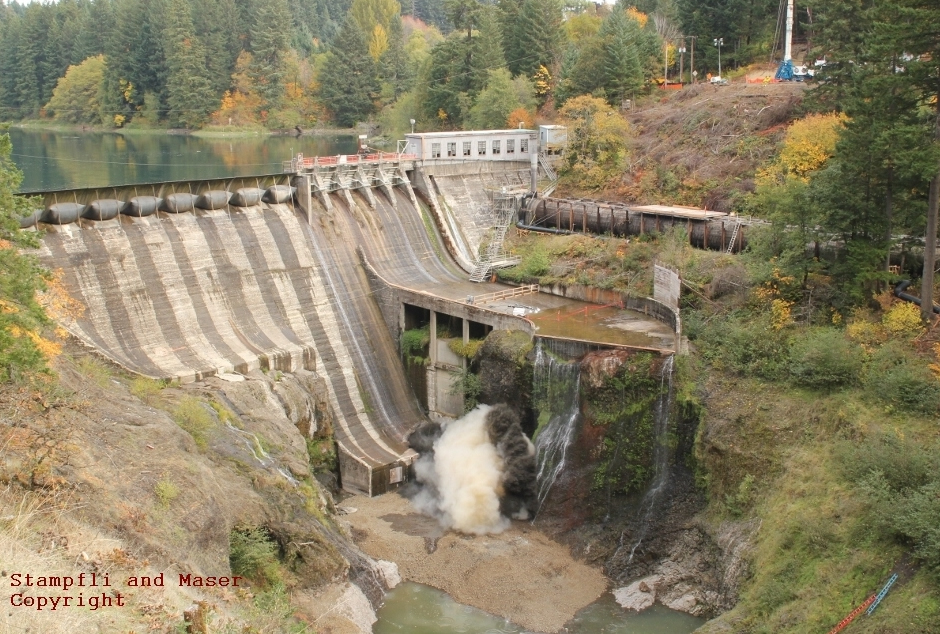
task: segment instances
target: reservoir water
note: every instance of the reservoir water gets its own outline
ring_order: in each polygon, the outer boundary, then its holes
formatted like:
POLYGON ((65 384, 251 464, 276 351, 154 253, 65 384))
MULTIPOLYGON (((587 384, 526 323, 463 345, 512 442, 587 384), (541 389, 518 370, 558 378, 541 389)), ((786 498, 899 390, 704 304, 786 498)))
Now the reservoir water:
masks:
MULTIPOLYGON (((404 632, 411 634, 529 634, 527 631, 504 619, 456 602, 444 592, 428 586, 409 582, 401 584, 389 593, 377 614, 379 620, 373 627, 373 634, 398 634, 404 632)), ((688 634, 704 624, 705 620, 669 610, 658 605, 639 613, 622 610, 609 593, 582 610, 561 630, 566 634, 688 634)))
POLYGON ((283 162, 299 152, 307 156, 324 156, 355 153, 358 140, 352 135, 314 136, 272 136, 206 137, 172 134, 160 131, 88 132, 11 128, 12 158, 25 176, 19 191, 28 192, 181 180, 196 180, 279 173, 283 162))

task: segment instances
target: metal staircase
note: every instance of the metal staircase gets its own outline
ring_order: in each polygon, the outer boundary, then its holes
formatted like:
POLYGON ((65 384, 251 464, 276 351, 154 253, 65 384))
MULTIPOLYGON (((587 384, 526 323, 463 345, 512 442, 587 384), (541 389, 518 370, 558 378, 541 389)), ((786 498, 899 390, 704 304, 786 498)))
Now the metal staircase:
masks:
POLYGON ((734 245, 741 227, 741 223, 736 223, 732 233, 728 247, 726 252, 729 254, 733 253, 734 245))
POLYGON ((558 181, 558 175, 544 154, 540 153, 538 156, 539 163, 549 182, 549 183, 543 190, 540 195, 543 197, 550 197, 557 187, 558 181))
POLYGON ((503 241, 515 215, 515 196, 495 194, 493 203, 496 220, 491 239, 480 259, 475 264, 469 279, 474 282, 482 282, 487 279, 492 269, 511 266, 519 262, 519 258, 506 258, 503 251, 503 241))

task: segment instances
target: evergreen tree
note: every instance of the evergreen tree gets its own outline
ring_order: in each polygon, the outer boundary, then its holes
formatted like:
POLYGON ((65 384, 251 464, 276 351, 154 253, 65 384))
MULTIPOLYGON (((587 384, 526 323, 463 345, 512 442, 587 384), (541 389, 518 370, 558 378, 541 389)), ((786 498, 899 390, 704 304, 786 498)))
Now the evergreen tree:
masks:
POLYGON ((189 128, 198 128, 203 124, 215 103, 206 65, 206 51, 199 38, 196 38, 188 0, 168 0, 166 22, 163 39, 166 44, 167 75, 167 95, 168 115, 171 125, 189 128))
POLYGON ((368 44, 356 23, 348 18, 342 30, 334 42, 320 76, 320 97, 324 104, 328 108, 337 124, 344 127, 350 127, 363 120, 374 112, 374 101, 378 95, 379 87, 376 65, 368 53, 368 44))
POLYGON ((634 95, 641 90, 644 84, 644 75, 640 60, 640 51, 642 36, 639 23, 628 15, 625 11, 617 7, 601 28, 600 34, 605 43, 604 72, 604 83, 609 103, 618 104, 624 98, 634 95))
POLYGON ((481 91, 469 113, 469 123, 472 128, 477 130, 494 129, 502 129, 506 127, 509 114, 522 105, 515 91, 510 73, 505 69, 489 70, 489 80, 486 87, 481 91))
POLYGON ((286 0, 266 0, 259 4, 254 14, 253 23, 250 33, 251 41, 252 64, 248 72, 257 92, 264 101, 264 110, 270 110, 277 108, 283 95, 285 74, 285 59, 288 49, 289 35, 284 28, 291 23, 286 0))
POLYGON ((541 65, 549 69, 554 69, 564 45, 564 31, 562 27, 562 5, 560 0, 524 0, 521 7, 514 35, 518 49, 510 67, 514 74, 524 74, 529 77, 533 76, 541 65))

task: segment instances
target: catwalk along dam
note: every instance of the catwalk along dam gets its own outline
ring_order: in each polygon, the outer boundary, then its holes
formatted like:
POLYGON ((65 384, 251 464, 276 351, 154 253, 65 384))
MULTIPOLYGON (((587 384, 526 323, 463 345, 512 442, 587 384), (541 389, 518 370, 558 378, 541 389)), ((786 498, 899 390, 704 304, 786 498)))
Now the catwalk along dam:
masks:
MULTIPOLYGON (((450 388, 462 369, 434 339, 442 319, 465 340, 485 336, 491 329, 517 329, 536 335, 536 326, 523 315, 528 310, 557 307, 575 301, 534 287, 515 288, 469 278, 488 279, 491 268, 511 263, 498 249, 508 224, 517 220, 522 203, 553 174, 538 156, 536 132, 524 130, 410 135, 403 153, 316 158, 293 157, 283 173, 212 181, 192 181, 42 193, 43 207, 20 224, 44 232, 39 254, 44 266, 60 271, 65 287, 86 309, 65 326, 83 342, 122 367, 145 376, 186 382, 260 369, 279 372, 313 371, 325 379, 335 420, 342 486, 373 495, 400 485, 415 457, 404 437, 426 418, 447 419, 462 414, 462 399, 450 388), (406 378, 397 343, 403 329, 428 324, 432 335, 423 402, 419 402, 406 378)), ((668 334, 678 327, 678 314, 650 299, 638 298, 630 306, 669 324, 668 334)), ((651 339, 650 349, 669 355, 675 342, 651 339)), ((574 346, 603 345, 579 340, 574 346)))

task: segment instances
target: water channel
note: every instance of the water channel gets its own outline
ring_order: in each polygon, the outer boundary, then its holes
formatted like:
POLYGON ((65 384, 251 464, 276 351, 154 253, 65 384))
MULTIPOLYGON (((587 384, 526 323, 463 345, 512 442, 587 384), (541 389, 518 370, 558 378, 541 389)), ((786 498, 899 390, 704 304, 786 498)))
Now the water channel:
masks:
POLYGON ((300 152, 308 156, 356 153, 357 141, 353 135, 312 136, 271 136, 205 137, 164 133, 160 131, 99 132, 58 131, 11 128, 9 132, 13 148, 11 157, 25 176, 19 191, 28 192, 182 180, 194 180, 277 173, 281 172, 281 162, 300 152))

